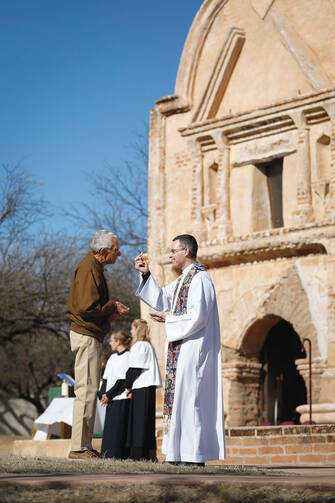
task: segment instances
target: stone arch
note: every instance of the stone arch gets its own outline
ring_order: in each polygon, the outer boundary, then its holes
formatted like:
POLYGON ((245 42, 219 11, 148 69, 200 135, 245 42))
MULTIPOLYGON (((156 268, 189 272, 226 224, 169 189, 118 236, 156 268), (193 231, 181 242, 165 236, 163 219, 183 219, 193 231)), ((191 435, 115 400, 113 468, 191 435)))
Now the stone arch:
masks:
POLYGON ((199 60, 206 40, 212 25, 221 10, 229 0, 206 0, 201 7, 194 20, 191 27, 186 40, 181 58, 175 85, 175 94, 184 100, 190 105, 193 106, 193 89, 199 60))
MULTIPOLYGON (((296 266, 291 266, 276 284, 260 287, 248 292, 235 304, 237 312, 230 313, 230 320, 235 320, 234 333, 225 341, 230 351, 223 351, 227 356, 223 365, 223 370, 225 398, 228 403, 228 410, 227 425, 232 426, 257 425, 260 417, 259 404, 262 365, 260 361, 261 350, 271 329, 281 321, 288 322, 301 339, 307 337, 312 340, 313 352, 313 360, 317 362, 321 361, 316 328, 312 321, 307 294, 300 279, 296 266)), ((316 389, 320 389, 319 382, 320 376, 315 376, 316 389)), ((297 364, 298 369, 307 384, 306 376, 297 364)))
POLYGON ((262 345, 261 341, 257 342, 254 338, 256 328, 264 326, 270 329, 280 318, 289 321, 292 325, 295 331, 303 337, 309 337, 312 342, 315 356, 320 357, 320 352, 317 337, 317 331, 311 317, 308 298, 301 281, 296 266, 291 266, 279 281, 269 286, 261 286, 245 293, 242 297, 238 299, 228 319, 224 322, 234 328, 229 338, 225 343, 242 355, 248 358, 257 358, 262 345))

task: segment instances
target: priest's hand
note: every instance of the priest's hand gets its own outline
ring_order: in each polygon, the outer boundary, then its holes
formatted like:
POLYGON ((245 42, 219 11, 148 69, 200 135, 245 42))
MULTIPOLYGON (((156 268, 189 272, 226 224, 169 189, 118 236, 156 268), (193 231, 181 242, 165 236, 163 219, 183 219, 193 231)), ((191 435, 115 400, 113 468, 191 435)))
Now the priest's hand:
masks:
POLYGON ((116 308, 119 315, 123 315, 128 313, 130 309, 130 308, 126 306, 120 302, 119 301, 115 301, 116 308))
POLYGON ((166 320, 167 313, 161 312, 152 312, 154 313, 149 313, 152 320, 153 320, 160 323, 165 323, 165 318, 166 320))
POLYGON ((101 404, 105 406, 107 406, 109 402, 109 400, 106 394, 103 394, 101 400, 101 404))
POLYGON ((142 274, 146 274, 149 270, 148 263, 146 259, 146 257, 142 252, 134 259, 135 267, 135 268, 141 272, 142 274))
POLYGON ((133 398, 132 397, 132 391, 133 390, 129 389, 124 390, 126 391, 126 397, 129 399, 133 398))

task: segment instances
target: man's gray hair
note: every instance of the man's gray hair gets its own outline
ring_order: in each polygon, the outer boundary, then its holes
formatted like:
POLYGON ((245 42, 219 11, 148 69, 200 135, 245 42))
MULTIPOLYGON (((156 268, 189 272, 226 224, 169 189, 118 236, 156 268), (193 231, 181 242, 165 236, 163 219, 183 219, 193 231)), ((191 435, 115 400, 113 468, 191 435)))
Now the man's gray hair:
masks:
POLYGON ((90 243, 91 248, 94 253, 98 253, 102 248, 112 248, 114 245, 113 241, 118 238, 117 237, 117 236, 111 232, 110 232, 106 230, 98 230, 94 235, 90 243))

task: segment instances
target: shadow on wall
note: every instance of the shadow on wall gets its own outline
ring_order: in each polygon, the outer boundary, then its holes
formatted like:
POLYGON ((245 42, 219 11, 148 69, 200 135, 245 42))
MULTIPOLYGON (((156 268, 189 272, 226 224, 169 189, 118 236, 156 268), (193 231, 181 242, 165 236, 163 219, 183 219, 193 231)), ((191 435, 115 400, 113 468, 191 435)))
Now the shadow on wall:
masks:
POLYGON ((39 415, 35 406, 32 404, 22 399, 0 399, 0 435, 31 435, 34 421, 39 415))

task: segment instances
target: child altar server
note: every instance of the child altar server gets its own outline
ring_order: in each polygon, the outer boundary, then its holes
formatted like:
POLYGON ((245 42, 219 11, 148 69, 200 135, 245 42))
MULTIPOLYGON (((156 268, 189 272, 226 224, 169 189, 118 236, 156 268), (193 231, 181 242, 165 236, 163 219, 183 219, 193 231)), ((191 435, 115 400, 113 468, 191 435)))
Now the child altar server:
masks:
POLYGON ((156 388, 162 386, 160 372, 155 351, 150 342, 149 329, 147 322, 141 319, 137 319, 132 322, 131 331, 133 342, 130 352, 129 359, 129 370, 127 371, 125 384, 126 388, 127 396, 131 397, 130 404, 127 445, 130 449, 130 457, 133 459, 145 459, 157 462, 156 453, 155 420, 155 414, 156 388))
POLYGON ((107 405, 103 434, 101 453, 102 457, 124 459, 129 458, 129 450, 126 446, 128 427, 130 399, 127 396, 125 390, 125 378, 129 365, 129 358, 130 354, 129 349, 132 337, 120 331, 111 334, 110 343, 111 349, 116 352, 111 355, 107 362, 103 376, 103 382, 98 395, 103 405, 107 405))

